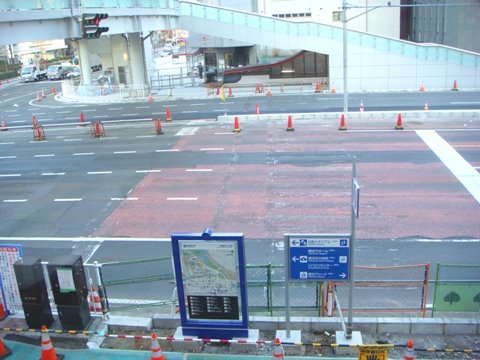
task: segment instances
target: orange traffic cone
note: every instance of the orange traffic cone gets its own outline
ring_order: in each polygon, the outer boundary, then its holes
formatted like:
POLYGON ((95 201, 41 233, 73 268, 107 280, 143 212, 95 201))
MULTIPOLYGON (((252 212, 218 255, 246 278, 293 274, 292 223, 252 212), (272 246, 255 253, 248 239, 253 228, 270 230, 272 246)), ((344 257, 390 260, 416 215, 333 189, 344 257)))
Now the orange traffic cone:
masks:
POLYGON ((452 91, 457 91, 459 90, 457 84, 457 82, 458 81, 454 80, 453 87, 452 86, 452 91))
POLYGON ((272 94, 270 87, 267 88, 266 96, 271 96, 272 94))
POLYGON ((413 340, 409 339, 407 342, 404 354, 404 360, 414 360, 414 344, 413 340))
POLYGON ((5 310, 3 303, 0 300, 0 321, 4 319, 8 316, 8 314, 5 310))
POLYGON ((359 109, 360 112, 363 112, 364 110, 364 106, 362 101, 361 101, 359 109))
POLYGON ((419 91, 423 92, 424 90, 425 92, 425 88, 423 80, 420 85, 419 91))
POLYGON ((167 107, 166 110, 166 119, 164 119, 168 122, 170 122, 172 119, 171 115, 171 111, 170 108, 167 107))
POLYGON ((154 100, 154 99, 151 93, 150 93, 148 97, 148 102, 153 102, 154 100))
POLYGON ((5 121, 2 120, 1 122, 0 131, 4 131, 8 130, 8 128, 5 121))
POLYGON ((156 333, 152 333, 151 338, 152 339, 151 346, 151 355, 150 360, 165 360, 165 357, 163 353, 162 355, 160 344, 159 346, 158 338, 156 333))
POLYGON ((424 105, 424 110, 427 111, 429 110, 428 104, 426 101, 424 105))
POLYGON ((37 94, 36 101, 39 102, 43 99, 42 98, 40 92, 37 92, 37 94))
POLYGON ((156 119, 154 123, 155 127, 156 134, 159 135, 163 134, 162 128, 161 121, 160 119, 156 119))
POLYGON ((343 114, 342 113, 340 120, 339 130, 347 130, 345 119, 345 115, 343 114))
POLYGON ((335 84, 336 83, 332 82, 331 91, 332 94, 335 94, 336 92, 335 84))
POLYGON ((100 298, 98 292, 97 288, 93 288, 91 293, 89 297, 89 308, 91 312, 99 313, 103 313, 103 311, 100 298))
POLYGON ((228 97, 233 97, 233 89, 230 87, 228 90, 228 97))
POLYGON ((260 109, 259 104, 256 104, 255 111, 257 115, 260 114, 260 109))
POLYGON ((56 95, 56 89, 57 88, 53 87, 52 86, 51 93, 53 96, 56 95))
POLYGON ((316 82, 315 91, 315 93, 320 93, 321 91, 321 89, 320 82, 316 82))
POLYGON ((3 359, 12 353, 12 350, 5 345, 2 338, 1 340, 0 338, 0 359, 3 359))
POLYGON ((79 120, 80 124, 80 126, 86 126, 85 117, 82 111, 80 114, 79 120))
POLYGON ((48 332, 46 326, 42 326, 41 329, 42 334, 41 337, 41 356, 40 360, 60 360, 64 358, 64 356, 59 354, 57 355, 49 337, 48 332))
POLYGON ((216 91, 216 96, 219 96, 220 92, 220 87, 218 87, 216 91))
POLYGON ((290 116, 289 114, 288 118, 286 131, 294 131, 293 123, 292 118, 291 114, 290 116))
POLYGON ((255 87, 255 94, 261 93, 260 92, 260 88, 258 82, 255 87))
POLYGON ((397 117, 397 122, 395 128, 397 130, 403 130, 402 117, 401 113, 399 113, 397 117))
POLYGON ((272 355, 272 359, 284 359, 285 357, 285 355, 283 347, 281 345, 281 340, 278 338, 277 337, 274 341, 274 347, 272 355))
POLYGON ((42 87, 41 92, 41 97, 44 98, 46 97, 44 89, 42 87))
POLYGON ((239 133, 241 131, 238 118, 236 115, 234 118, 234 127, 233 132, 235 133, 239 133))

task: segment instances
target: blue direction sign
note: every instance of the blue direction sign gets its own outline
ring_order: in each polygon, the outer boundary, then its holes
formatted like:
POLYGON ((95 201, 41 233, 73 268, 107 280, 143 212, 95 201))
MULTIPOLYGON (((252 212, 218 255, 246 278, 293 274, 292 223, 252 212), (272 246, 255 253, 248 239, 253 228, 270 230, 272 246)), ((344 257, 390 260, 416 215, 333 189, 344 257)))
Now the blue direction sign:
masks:
POLYGON ((330 235, 326 234, 310 235, 288 235, 289 264, 290 270, 290 280, 315 281, 329 280, 342 281, 349 281, 350 243, 350 235, 330 235))

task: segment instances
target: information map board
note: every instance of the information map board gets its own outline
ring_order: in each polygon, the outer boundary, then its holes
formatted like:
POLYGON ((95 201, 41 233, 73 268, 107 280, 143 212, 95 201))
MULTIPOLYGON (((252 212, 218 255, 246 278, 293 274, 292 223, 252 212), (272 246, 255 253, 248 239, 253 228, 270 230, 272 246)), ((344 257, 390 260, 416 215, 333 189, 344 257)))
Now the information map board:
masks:
POLYGON ((13 264, 23 256, 22 246, 14 244, 0 244, 0 293, 1 297, 0 301, 2 301, 5 310, 12 313, 14 312, 23 310, 21 299, 19 291, 13 266, 13 264))
POLYGON ((202 233, 194 233, 182 234, 176 233, 171 235, 175 272, 183 334, 197 336, 201 338, 228 338, 248 336, 248 322, 246 282, 243 234, 235 233, 225 233, 213 234, 209 228, 202 233))

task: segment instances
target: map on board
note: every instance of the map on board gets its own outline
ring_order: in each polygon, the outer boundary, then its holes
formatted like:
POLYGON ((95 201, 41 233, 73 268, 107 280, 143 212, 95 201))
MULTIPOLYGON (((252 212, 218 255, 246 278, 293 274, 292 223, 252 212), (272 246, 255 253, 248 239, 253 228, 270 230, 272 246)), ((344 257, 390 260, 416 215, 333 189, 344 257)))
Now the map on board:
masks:
POLYGON ((179 243, 182 275, 184 283, 185 295, 210 296, 238 296, 238 286, 239 278, 237 270, 237 254, 236 243, 232 241, 212 242, 182 240, 179 243))

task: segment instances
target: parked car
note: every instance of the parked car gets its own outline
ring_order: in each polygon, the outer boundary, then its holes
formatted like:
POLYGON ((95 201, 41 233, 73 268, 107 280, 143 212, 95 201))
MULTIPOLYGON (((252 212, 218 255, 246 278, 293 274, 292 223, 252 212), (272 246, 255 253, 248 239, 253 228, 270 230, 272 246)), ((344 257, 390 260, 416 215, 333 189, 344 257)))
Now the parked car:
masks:
POLYGON ((20 77, 21 81, 25 83, 28 82, 32 82, 47 79, 48 77, 47 72, 48 71, 44 69, 40 69, 39 67, 35 65, 30 65, 32 66, 24 66, 20 71, 20 77))
POLYGON ((67 79, 73 79, 80 78, 81 76, 81 72, 80 68, 76 67, 73 67, 71 72, 69 72, 66 76, 67 79))
POLYGON ((47 74, 49 79, 52 80, 58 80, 65 79, 68 73, 72 71, 72 69, 73 69, 71 65, 61 64, 53 64, 55 65, 50 65, 47 70, 47 74))

